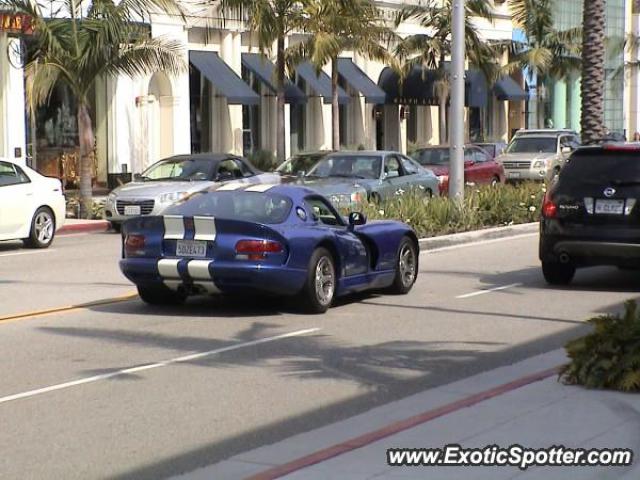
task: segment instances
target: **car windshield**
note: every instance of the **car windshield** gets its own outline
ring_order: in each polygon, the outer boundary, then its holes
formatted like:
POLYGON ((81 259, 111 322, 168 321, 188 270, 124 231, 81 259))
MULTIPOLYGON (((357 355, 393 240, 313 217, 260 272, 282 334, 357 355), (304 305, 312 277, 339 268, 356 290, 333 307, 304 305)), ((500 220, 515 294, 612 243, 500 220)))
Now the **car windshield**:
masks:
POLYGON ((477 145, 488 153, 489 153, 491 157, 495 157, 496 156, 496 152, 497 146, 494 144, 477 144, 477 145))
POLYGON ((318 161, 323 158, 324 154, 299 154, 301 155, 296 155, 289 160, 278 167, 276 171, 283 174, 291 174, 295 175, 301 172, 309 172, 318 161))
POLYGON ((507 153, 555 153, 557 146, 557 137, 520 137, 513 140, 507 149, 507 153))
POLYGON ((376 179, 380 178, 382 161, 380 156, 370 155, 349 155, 347 156, 333 155, 324 158, 320 161, 308 172, 307 176, 324 178, 329 177, 341 177, 367 179, 376 179))
POLYGON ((580 150, 574 153, 562 169, 560 179, 564 183, 568 182, 585 183, 595 183, 604 185, 629 184, 635 184, 640 183, 640 151, 623 151, 594 149, 596 150, 580 150))
POLYGON ((450 153, 448 148, 434 148, 432 149, 428 149, 420 150, 415 152, 411 156, 416 160, 422 165, 448 165, 450 158, 450 153))
POLYGON ((142 180, 147 181, 176 180, 188 181, 207 180, 211 179, 214 162, 209 159, 179 158, 181 159, 169 159, 158 162, 151 166, 141 174, 142 180))
POLYGON ((251 222, 267 224, 278 224, 284 222, 288 216, 292 206, 292 201, 287 197, 276 194, 254 192, 216 191, 210 192, 205 190, 191 195, 180 201, 163 212, 166 215, 201 216, 211 216, 222 219, 244 220, 251 222))

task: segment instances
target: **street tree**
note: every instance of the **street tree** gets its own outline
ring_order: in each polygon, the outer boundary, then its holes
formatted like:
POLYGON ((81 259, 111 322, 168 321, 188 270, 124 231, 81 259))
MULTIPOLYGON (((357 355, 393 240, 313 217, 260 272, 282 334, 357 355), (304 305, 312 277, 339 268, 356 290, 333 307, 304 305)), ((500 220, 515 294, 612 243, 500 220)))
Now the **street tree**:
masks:
POLYGON ((219 12, 224 16, 228 9, 232 9, 243 12, 250 31, 257 37, 258 47, 264 55, 272 51, 275 43, 276 56, 275 71, 275 82, 277 102, 276 147, 277 162, 282 163, 285 159, 285 96, 287 57, 286 39, 290 33, 301 30, 303 21, 302 11, 303 7, 302 1, 294 0, 221 0, 218 6, 219 12))
MULTIPOLYGON (((435 70, 434 95, 438 99, 439 111, 439 125, 440 143, 446 143, 447 137, 446 111, 451 89, 445 60, 451 56, 452 42, 452 16, 453 0, 430 0, 424 4, 403 8, 396 17, 396 26, 403 22, 411 19, 415 20, 425 29, 425 33, 409 35, 397 45, 395 52, 398 58, 403 64, 403 69, 406 73, 417 64, 428 70, 435 70)), ((473 20, 475 18, 492 19, 491 6, 484 0, 466 0, 465 5, 465 45, 466 57, 470 64, 481 68, 488 77, 493 77, 495 73, 496 51, 491 43, 485 41, 481 38, 473 20)))
POLYGON ((305 39, 291 47, 291 61, 296 62, 307 58, 319 72, 326 64, 331 64, 332 142, 333 149, 339 149, 341 141, 339 127, 340 115, 338 99, 339 86, 338 81, 338 57, 343 52, 348 51, 373 60, 392 65, 395 60, 386 47, 396 39, 394 31, 386 26, 382 20, 380 12, 370 0, 304 0, 304 22, 303 31, 308 35, 305 39))
POLYGON ((151 38, 148 25, 144 23, 154 12, 171 12, 179 14, 180 10, 173 0, 122 0, 117 4, 111 0, 60 0, 53 4, 54 11, 35 0, 0 0, 0 9, 29 15, 34 31, 25 66, 25 84, 28 106, 33 111, 39 106, 47 104, 54 88, 59 85, 65 85, 75 98, 80 150, 80 218, 89 218, 92 210, 92 177, 95 139, 90 112, 91 93, 98 79, 124 75, 132 77, 151 74, 159 70, 174 74, 186 68, 181 46, 178 42, 157 38, 151 38))
POLYGON ((606 0, 584 0, 583 9, 582 56, 582 78, 581 93, 582 97, 581 128, 582 141, 586 144, 596 143, 605 136, 604 115, 605 54, 605 30, 606 26, 605 17, 606 0))
POLYGON ((564 30, 557 30, 554 26, 554 21, 552 8, 554 0, 509 0, 509 7, 511 11, 514 27, 521 29, 526 37, 523 41, 510 41, 510 57, 509 62, 505 68, 507 72, 518 71, 527 71, 530 77, 536 76, 537 122, 539 127, 544 127, 544 99, 541 94, 545 78, 564 78, 570 74, 578 72, 580 68, 580 44, 581 28, 575 28, 564 30))

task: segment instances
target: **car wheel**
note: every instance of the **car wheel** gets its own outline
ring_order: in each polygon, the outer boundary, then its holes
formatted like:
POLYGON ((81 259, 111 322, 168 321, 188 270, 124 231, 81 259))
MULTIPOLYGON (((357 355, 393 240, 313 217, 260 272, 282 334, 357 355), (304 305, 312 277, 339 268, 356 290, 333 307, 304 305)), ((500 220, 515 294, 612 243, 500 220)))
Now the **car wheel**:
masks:
POLYGON ((325 313, 331 305, 335 296, 336 282, 336 272, 334 259, 330 252, 324 248, 318 248, 313 253, 310 260, 308 272, 307 281, 301 293, 300 298, 301 304, 305 310, 311 313, 325 313))
POLYGON ((47 207, 40 207, 35 213, 32 219, 29 237, 25 241, 26 246, 33 248, 45 248, 49 247, 53 240, 55 235, 55 220, 53 212, 47 207))
POLYGON ((110 222, 111 229, 115 232, 118 233, 120 233, 122 228, 122 224, 120 223, 114 222, 110 222))
POLYGON ((560 173, 561 168, 559 167, 555 167, 553 170, 551 180, 555 179, 560 173))
POLYGON ((407 294, 413 286, 417 278, 418 272, 418 257, 417 248, 413 240, 409 237, 405 236, 400 243, 397 254, 396 263, 396 270, 393 284, 390 289, 390 292, 396 294, 407 294))
POLYGON ((187 296, 182 292, 170 289, 164 285, 141 285, 137 287, 138 293, 141 299, 146 303, 152 305, 178 305, 183 303, 187 296))
POLYGON ((494 176, 491 181, 490 185, 493 187, 495 187, 499 186, 500 182, 500 178, 498 176, 494 176))
POLYGON ((570 264, 564 264, 556 262, 542 262, 542 270, 545 280, 551 285, 568 285, 572 280, 575 274, 576 268, 570 264))

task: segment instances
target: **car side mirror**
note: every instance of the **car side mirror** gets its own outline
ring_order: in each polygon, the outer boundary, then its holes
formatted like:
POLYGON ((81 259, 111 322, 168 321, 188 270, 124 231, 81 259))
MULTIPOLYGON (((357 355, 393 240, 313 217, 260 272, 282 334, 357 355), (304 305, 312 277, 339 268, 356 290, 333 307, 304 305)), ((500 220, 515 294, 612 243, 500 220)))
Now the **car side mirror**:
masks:
POLYGON ((399 172, 397 171, 387 171, 389 172, 385 172, 385 174, 384 178, 386 179, 390 179, 399 177, 399 172))
POLYGON ((365 214, 361 212, 351 212, 348 218, 349 226, 352 230, 355 226, 364 225, 365 225, 367 220, 365 214))
POLYGON ((141 182, 143 177, 142 176, 140 173, 135 173, 133 176, 133 180, 136 182, 141 182))
POLYGON ((571 153, 572 151, 571 147, 565 146, 561 148, 561 153, 566 154, 571 153))

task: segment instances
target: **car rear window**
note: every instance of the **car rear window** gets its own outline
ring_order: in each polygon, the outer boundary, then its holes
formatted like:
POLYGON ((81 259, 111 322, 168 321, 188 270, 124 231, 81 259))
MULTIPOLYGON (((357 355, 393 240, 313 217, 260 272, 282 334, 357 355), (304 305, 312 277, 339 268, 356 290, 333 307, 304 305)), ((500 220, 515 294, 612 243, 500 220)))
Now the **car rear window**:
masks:
POLYGON ((287 197, 277 194, 253 192, 236 192, 232 191, 212 192, 204 191, 193 194, 165 210, 163 213, 169 215, 198 216, 212 216, 218 218, 241 220, 258 223, 269 224, 278 224, 285 221, 292 207, 292 201, 287 197))
POLYGON ((640 151, 608 150, 597 148, 576 151, 570 158, 562 170, 560 177, 562 181, 579 181, 588 183, 635 182, 640 181, 640 151))
POLYGON ((445 165, 449 164, 450 152, 448 148, 443 148, 439 149, 431 149, 419 150, 414 153, 411 156, 422 165, 445 165))

